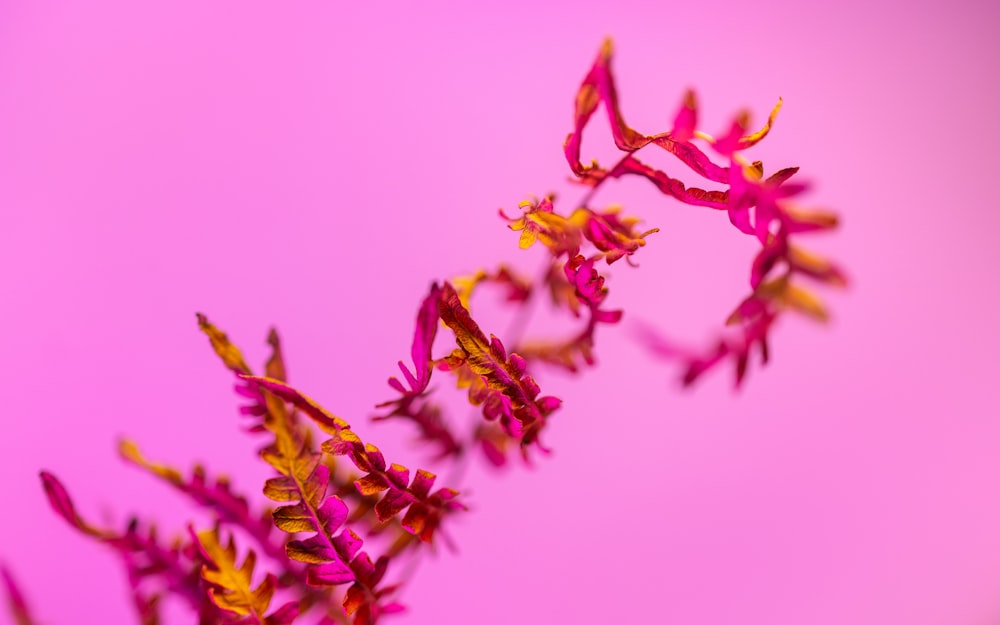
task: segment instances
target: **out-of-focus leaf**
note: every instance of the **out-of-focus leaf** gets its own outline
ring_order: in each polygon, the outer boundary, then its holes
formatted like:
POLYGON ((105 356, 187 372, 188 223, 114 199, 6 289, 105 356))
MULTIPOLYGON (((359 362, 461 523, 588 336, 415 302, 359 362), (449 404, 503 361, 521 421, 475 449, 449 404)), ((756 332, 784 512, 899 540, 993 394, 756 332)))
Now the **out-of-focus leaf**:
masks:
POLYGON ((252 579, 256 562, 256 554, 250 549, 241 566, 237 564, 236 546, 232 537, 223 545, 220 538, 218 528, 198 533, 197 538, 206 562, 202 569, 202 578, 210 585, 209 596, 219 608, 232 612, 238 615, 252 617, 251 622, 266 625, 265 615, 268 610, 276 588, 276 578, 269 573, 256 588, 252 587, 252 579))
POLYGON ((2 577, 4 587, 7 597, 9 609, 16 625, 38 625, 36 620, 32 616, 28 603, 9 570, 5 566, 0 566, 0 577, 2 577))

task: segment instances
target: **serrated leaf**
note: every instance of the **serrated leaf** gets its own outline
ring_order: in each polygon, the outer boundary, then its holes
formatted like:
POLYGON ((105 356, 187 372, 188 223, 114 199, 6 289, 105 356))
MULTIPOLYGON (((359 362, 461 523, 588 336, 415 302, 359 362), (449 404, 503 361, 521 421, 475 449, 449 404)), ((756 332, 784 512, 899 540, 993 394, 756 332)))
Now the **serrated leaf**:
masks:
POLYGON ((269 573, 256 588, 252 588, 252 579, 257 558, 253 550, 249 551, 242 564, 237 566, 236 548, 232 536, 224 546, 220 541, 218 528, 197 533, 197 537, 201 550, 207 561, 202 570, 202 578, 211 585, 210 598, 220 608, 241 616, 251 617, 251 622, 266 625, 265 615, 275 591, 276 578, 269 573))

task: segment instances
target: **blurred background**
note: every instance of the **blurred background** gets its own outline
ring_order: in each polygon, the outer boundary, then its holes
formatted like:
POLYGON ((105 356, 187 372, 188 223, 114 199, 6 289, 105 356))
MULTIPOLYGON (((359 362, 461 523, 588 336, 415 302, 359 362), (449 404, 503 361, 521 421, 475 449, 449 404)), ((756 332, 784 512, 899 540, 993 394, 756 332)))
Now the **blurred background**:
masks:
MULTIPOLYGON (((671 202, 640 179, 612 183, 599 195, 662 229, 637 256, 641 268, 614 265, 609 304, 627 310, 623 324, 599 333, 599 366, 581 378, 540 374, 541 385, 566 400, 546 434, 553 455, 499 474, 477 463, 459 484, 472 508, 452 529, 459 550, 425 561, 402 597, 411 611, 391 622, 450 624, 562 623, 795 624, 987 624, 1000 620, 1000 394, 997 390, 998 202, 989 158, 1000 136, 998 9, 986 0, 797 2, 349 3, 50 1, 2 0, 0 10, 0 381, 2 392, 0 558, 15 571, 43 623, 135 623, 115 556, 71 531, 46 505, 36 474, 43 467, 62 477, 85 517, 120 526, 131 513, 158 519, 164 532, 180 530, 190 514, 181 497, 117 459, 115 442, 127 434, 152 458, 186 468, 200 460, 255 495, 268 472, 254 459, 258 442, 240 431, 231 379, 196 328, 194 312, 205 312, 260 366, 272 323, 284 339, 291 380, 405 465, 425 465, 408 429, 370 423, 373 404, 392 397, 385 380, 408 354, 416 309, 430 282, 505 260, 534 273, 539 255, 521 251, 495 210, 555 190, 567 208, 580 197, 561 153, 577 88, 605 35, 615 37, 618 87, 626 120, 643 133, 667 130, 686 87, 698 90, 704 130, 719 133, 744 106, 761 122, 779 95, 786 102, 771 136, 750 153, 770 170, 799 164, 813 205, 840 211, 844 227, 812 244, 845 264, 852 287, 829 298, 834 320, 826 328, 789 319, 774 334, 773 363, 735 394, 728 372, 682 392, 677 369, 646 356, 628 325, 640 319, 697 344, 707 341, 745 291, 754 246, 717 213, 671 202)), ((584 154, 610 164, 614 152, 602 113, 587 134, 584 154)), ((486 293, 476 304, 492 321, 498 298, 486 293)), ((679 165, 654 154, 652 162, 680 173, 679 165)))

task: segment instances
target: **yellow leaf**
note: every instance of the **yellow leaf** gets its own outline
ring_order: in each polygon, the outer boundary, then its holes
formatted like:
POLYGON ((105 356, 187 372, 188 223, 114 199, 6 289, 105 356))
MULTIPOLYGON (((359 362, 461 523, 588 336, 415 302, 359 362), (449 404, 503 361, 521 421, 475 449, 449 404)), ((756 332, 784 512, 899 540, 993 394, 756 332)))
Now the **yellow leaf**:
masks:
POLYGON ((788 284, 781 299, 783 304, 787 307, 798 311, 819 321, 824 322, 828 320, 828 314, 824 306, 817 296, 807 290, 792 284, 788 284))
POLYGON ((210 323, 203 314, 197 313, 197 318, 200 329, 208 336, 213 349, 223 361, 227 368, 236 372, 250 374, 250 369, 246 364, 240 351, 237 347, 230 342, 226 334, 210 323))
POLYGON ((749 135, 742 137, 739 142, 739 148, 744 149, 753 146, 767 136, 782 106, 782 100, 780 97, 772 110, 765 125, 758 131, 749 135))
POLYGON ((274 577, 269 575, 255 590, 251 586, 253 572, 257 558, 253 551, 249 552, 242 565, 237 568, 236 549, 232 536, 225 545, 221 544, 218 528, 201 532, 197 536, 202 548, 210 563, 205 565, 202 570, 202 578, 214 587, 210 589, 210 598, 220 608, 242 616, 253 615, 259 623, 264 623, 264 617, 274 592, 274 577))

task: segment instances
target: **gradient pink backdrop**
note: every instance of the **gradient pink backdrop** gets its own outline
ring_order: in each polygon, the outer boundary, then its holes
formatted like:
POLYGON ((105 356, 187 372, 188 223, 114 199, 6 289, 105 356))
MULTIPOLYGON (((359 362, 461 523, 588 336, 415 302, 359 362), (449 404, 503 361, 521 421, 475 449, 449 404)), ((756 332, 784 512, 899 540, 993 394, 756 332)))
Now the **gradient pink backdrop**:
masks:
MULTIPOLYGON (((541 381, 568 399, 549 431, 552 458, 497 478, 479 466, 463 482, 474 508, 453 531, 462 552, 426 562, 404 596, 412 611, 401 623, 932 624, 987 624, 1000 620, 1000 411, 997 392, 998 204, 991 162, 1000 133, 998 10, 988 2, 706 2, 446 3, 33 1, 0 0, 0 384, 2 388, 0 557, 15 568, 45 623, 133 623, 114 557, 70 531, 46 507, 36 477, 41 466, 62 476, 88 516, 116 520, 146 510, 169 526, 186 518, 177 496, 117 460, 113 442, 127 433, 153 457, 184 466, 201 459, 255 492, 265 471, 253 462, 255 443, 238 432, 231 383, 194 325, 194 311, 205 311, 260 363, 267 326, 283 331, 293 381, 406 463, 419 464, 402 433, 366 421, 372 404, 389 396, 384 380, 408 351, 415 307, 429 282, 505 258, 535 266, 494 214, 529 194, 556 190, 573 200, 560 147, 569 127, 572 98, 603 36, 615 36, 620 89, 628 121, 646 133, 666 129, 684 88, 698 88, 707 130, 721 129, 735 109, 748 105, 760 120, 780 94, 786 102, 774 133, 755 153, 771 168, 797 164, 816 185, 810 199, 841 211, 845 228, 819 246, 845 262, 855 286, 831 299, 836 321, 827 329, 787 322, 775 336, 775 363, 737 396, 719 375, 690 393, 678 392, 674 374, 630 342, 627 326, 602 333, 601 366, 582 382, 550 374, 541 381)), ((752 247, 718 214, 670 203, 637 180, 609 187, 605 194, 663 229, 642 253, 640 270, 618 269, 611 283, 612 301, 676 334, 704 338, 743 292, 752 247)), ((585 149, 608 160, 608 134, 602 118, 585 149)))

